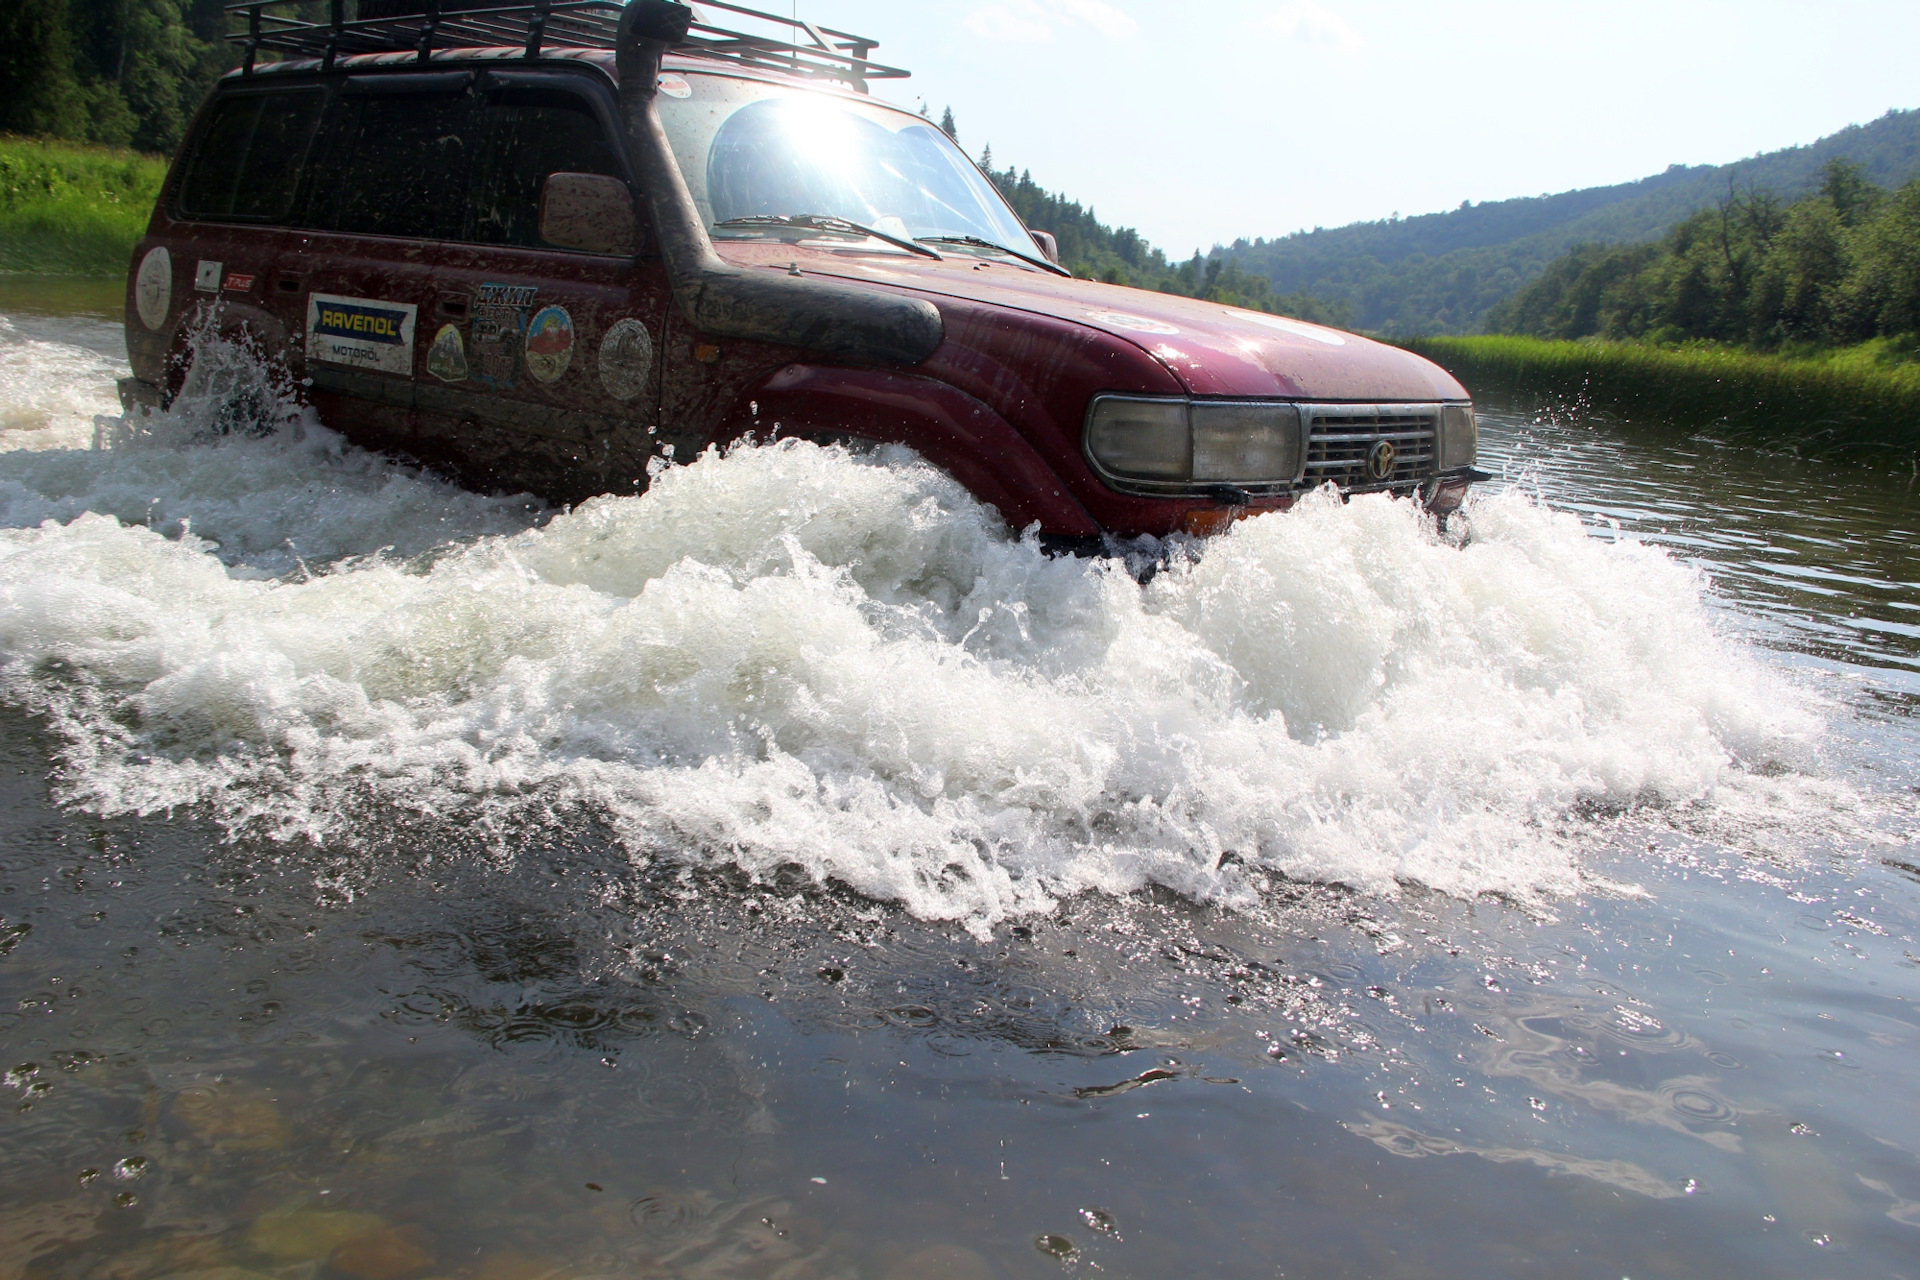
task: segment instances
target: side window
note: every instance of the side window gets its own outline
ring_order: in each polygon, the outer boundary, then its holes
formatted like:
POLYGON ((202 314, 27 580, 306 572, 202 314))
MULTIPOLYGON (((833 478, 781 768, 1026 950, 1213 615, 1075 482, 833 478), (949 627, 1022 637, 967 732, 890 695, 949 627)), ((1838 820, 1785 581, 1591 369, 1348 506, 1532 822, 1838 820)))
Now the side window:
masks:
POLYGON ((178 198, 179 212, 186 217, 271 222, 285 219, 292 207, 300 175, 322 106, 322 91, 233 94, 216 103, 194 144, 178 198))
POLYGON ((442 92, 356 95, 343 97, 335 131, 336 141, 327 158, 324 187, 318 194, 313 221, 319 229, 406 238, 456 239, 462 227, 470 159, 468 133, 472 111, 471 100, 464 94, 442 92))
POLYGON ((538 235, 539 207, 543 183, 550 173, 569 172, 622 176, 618 160, 599 119, 587 101, 561 90, 513 89, 493 94, 482 106, 481 146, 472 218, 465 238, 476 242, 533 247, 543 244, 538 235))

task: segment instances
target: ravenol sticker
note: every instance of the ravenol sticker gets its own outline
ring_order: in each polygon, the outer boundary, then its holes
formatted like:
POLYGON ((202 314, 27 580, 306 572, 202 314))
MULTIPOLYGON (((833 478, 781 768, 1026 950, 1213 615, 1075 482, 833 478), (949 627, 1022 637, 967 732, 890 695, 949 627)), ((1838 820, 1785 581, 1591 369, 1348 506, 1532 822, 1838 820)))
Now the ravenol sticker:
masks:
POLYGON ((525 357, 529 371, 541 382, 550 383, 559 378, 569 366, 574 342, 574 329, 569 313, 560 306, 548 306, 535 314, 528 326, 525 357))
POLYGON ((410 376, 412 372, 416 305, 315 293, 309 296, 307 327, 307 358, 357 368, 410 376))

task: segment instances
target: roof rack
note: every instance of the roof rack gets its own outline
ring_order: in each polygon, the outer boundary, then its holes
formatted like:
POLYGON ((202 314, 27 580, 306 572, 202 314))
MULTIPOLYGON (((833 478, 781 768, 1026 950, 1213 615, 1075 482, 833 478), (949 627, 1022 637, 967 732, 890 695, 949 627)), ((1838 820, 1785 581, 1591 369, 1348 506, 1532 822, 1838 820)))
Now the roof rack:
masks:
MULTIPOLYGON (((424 63, 437 51, 461 48, 518 47, 529 60, 552 48, 614 49, 624 0, 533 0, 529 3, 497 3, 493 0, 358 0, 349 19, 350 0, 328 0, 331 20, 315 22, 287 9, 312 8, 300 0, 243 0, 226 5, 227 13, 244 17, 245 29, 228 34, 227 40, 244 47, 243 74, 252 74, 262 52, 292 58, 318 58, 329 71, 337 58, 358 54, 412 52, 424 63)), ((812 23, 717 0, 699 0, 687 36, 675 51, 752 68, 842 82, 865 94, 870 80, 907 78, 910 72, 869 60, 877 41, 812 23), (716 10, 772 25, 781 34, 765 35, 730 29, 707 20, 702 10, 716 10)))

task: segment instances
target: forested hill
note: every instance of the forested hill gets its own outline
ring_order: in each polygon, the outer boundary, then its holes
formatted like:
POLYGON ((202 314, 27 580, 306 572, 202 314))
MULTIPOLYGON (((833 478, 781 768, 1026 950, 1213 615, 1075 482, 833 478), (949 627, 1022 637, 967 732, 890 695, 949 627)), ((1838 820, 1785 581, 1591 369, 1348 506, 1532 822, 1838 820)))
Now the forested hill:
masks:
POLYGON ((1655 239, 1688 214, 1727 197, 1730 190, 1762 190, 1790 200, 1818 187, 1823 166, 1833 158, 1852 160, 1878 185, 1894 186, 1920 173, 1920 110, 1894 111, 1867 125, 1850 127, 1809 145, 1768 153, 1725 165, 1671 167, 1663 173, 1633 183, 1473 205, 1442 213, 1304 232, 1272 240, 1241 240, 1213 250, 1212 257, 1230 261, 1248 275, 1267 277, 1278 294, 1309 294, 1349 314, 1357 328, 1407 334, 1478 331, 1488 310, 1540 275, 1547 264, 1578 243, 1611 244, 1655 239))

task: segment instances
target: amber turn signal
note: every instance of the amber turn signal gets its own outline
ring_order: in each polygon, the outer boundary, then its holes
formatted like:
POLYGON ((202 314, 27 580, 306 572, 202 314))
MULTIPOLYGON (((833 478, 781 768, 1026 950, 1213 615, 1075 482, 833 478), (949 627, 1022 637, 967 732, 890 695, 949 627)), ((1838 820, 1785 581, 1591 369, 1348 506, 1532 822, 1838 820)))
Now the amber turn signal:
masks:
POLYGON ((1210 537, 1226 531, 1233 523, 1258 513, 1255 509, 1243 506, 1201 508, 1189 510, 1182 519, 1182 531, 1195 537, 1210 537))

